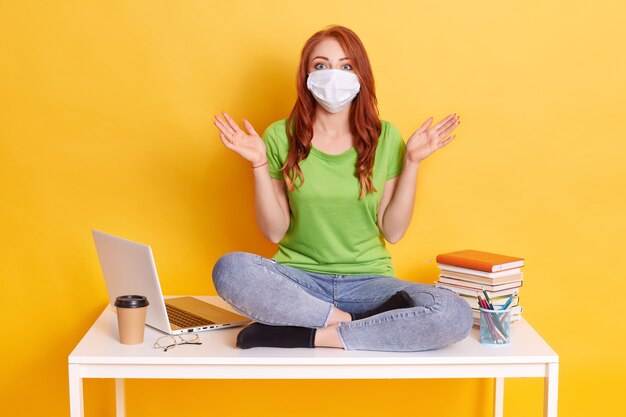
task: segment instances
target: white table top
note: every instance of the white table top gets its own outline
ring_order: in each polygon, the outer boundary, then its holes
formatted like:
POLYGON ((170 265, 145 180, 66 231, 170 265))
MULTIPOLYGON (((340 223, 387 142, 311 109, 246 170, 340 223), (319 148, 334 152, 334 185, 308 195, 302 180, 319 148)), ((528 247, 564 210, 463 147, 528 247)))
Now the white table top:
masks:
MULTIPOLYGON (((290 349, 268 348, 238 349, 235 345, 236 337, 242 327, 214 330, 199 333, 203 345, 180 345, 166 352, 153 348, 153 342, 165 334, 146 325, 144 343, 139 345, 124 345, 118 342, 117 317, 113 309, 107 306, 101 315, 68 357, 69 364, 169 364, 186 365, 190 364, 283 365, 307 365, 440 364, 503 364, 558 363, 558 356, 524 318, 512 324, 511 343, 507 345, 486 346, 479 343, 479 333, 477 328, 473 328, 470 335, 463 341, 443 348, 429 351, 413 352, 347 351, 331 348, 318 348, 312 349, 300 348, 290 349)), ((216 296, 197 296, 220 306, 232 310, 222 299, 216 296)))

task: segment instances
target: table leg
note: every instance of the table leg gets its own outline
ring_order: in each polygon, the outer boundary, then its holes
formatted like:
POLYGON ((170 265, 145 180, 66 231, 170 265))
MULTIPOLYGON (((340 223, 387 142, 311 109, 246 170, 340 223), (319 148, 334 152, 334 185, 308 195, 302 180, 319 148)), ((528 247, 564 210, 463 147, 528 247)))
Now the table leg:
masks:
POLYGON ((544 385, 544 417, 557 417, 558 389, 558 363, 551 363, 546 365, 546 375, 544 385))
POLYGON ((504 391, 504 377, 495 377, 495 384, 494 407, 494 417, 503 417, 503 413, 504 391))
POLYGON ((122 378, 115 379, 116 395, 116 417, 125 417, 126 413, 125 394, 125 380, 122 378))
POLYGON ((84 417, 83 392, 83 383, 80 371, 80 365, 76 364, 69 364, 68 368, 69 380, 70 408, 70 417, 84 417))

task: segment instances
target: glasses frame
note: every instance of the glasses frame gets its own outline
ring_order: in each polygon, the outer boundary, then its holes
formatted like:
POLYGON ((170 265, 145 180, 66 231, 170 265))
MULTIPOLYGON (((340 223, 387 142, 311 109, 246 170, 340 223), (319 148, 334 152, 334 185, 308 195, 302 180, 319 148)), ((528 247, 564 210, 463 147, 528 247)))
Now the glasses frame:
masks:
POLYGON ((193 344, 194 345, 202 345, 199 335, 196 333, 189 335, 168 335, 160 337, 154 342, 153 347, 155 349, 163 349, 164 352, 174 348, 179 345, 193 344))

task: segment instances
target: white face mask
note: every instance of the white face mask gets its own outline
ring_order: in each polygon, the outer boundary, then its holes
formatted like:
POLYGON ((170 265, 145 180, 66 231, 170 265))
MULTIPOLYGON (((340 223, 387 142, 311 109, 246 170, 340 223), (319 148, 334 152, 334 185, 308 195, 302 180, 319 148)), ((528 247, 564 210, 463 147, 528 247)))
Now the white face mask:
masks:
POLYGON ((309 74, 307 81, 307 87, 312 93, 317 102, 328 111, 332 113, 336 113, 346 108, 356 96, 360 90, 360 84, 357 75, 352 72, 335 69, 324 69, 315 71, 309 74))

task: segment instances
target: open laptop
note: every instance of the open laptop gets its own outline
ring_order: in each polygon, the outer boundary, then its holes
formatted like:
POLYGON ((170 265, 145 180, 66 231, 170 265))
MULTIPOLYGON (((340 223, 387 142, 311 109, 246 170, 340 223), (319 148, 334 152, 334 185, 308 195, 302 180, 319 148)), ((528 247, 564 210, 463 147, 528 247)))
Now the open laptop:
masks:
POLYGON ((101 267, 105 280, 111 305, 113 306, 117 297, 121 295, 137 294, 146 296, 149 303, 147 310, 146 324, 168 334, 180 334, 190 332, 196 332, 243 325, 251 321, 249 318, 232 312, 193 297, 163 298, 151 247, 96 230, 92 230, 101 267))

